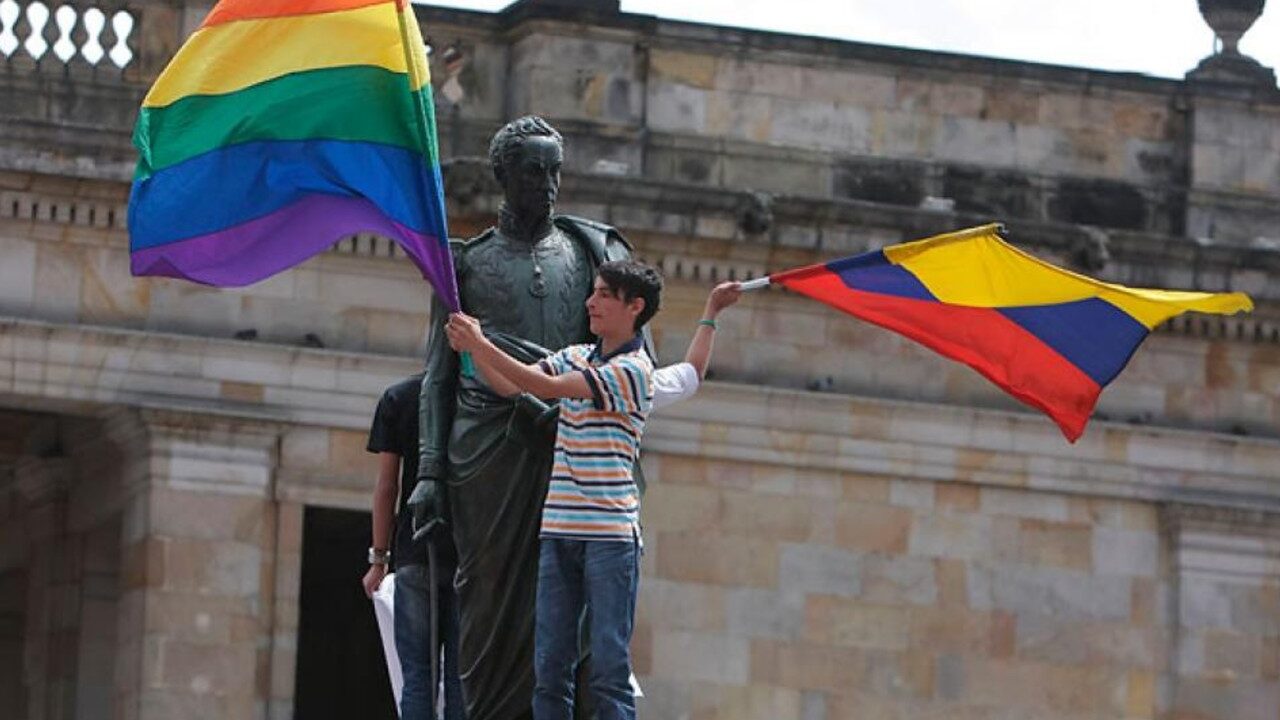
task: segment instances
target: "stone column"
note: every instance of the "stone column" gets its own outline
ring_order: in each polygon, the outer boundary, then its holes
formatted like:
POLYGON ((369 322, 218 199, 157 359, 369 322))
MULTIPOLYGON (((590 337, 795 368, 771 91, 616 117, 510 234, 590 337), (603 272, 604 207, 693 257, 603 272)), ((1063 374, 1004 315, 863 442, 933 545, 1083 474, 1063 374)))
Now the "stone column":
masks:
POLYGON ((129 80, 149 83, 163 70, 182 43, 199 25, 214 3, 197 0, 132 0, 128 7, 134 12, 138 24, 134 34, 138 57, 126 70, 126 76, 129 80))
POLYGON ((14 486, 27 508, 25 525, 29 544, 23 659, 23 679, 27 700, 27 717, 31 720, 69 720, 75 716, 76 663, 78 654, 80 615, 80 545, 67 529, 67 497, 72 474, 70 461, 64 459, 29 458, 19 463, 14 471, 14 486))
POLYGON ((1259 0, 1200 0, 1200 10, 1223 44, 1223 49, 1207 58, 1187 75, 1189 118, 1187 133, 1188 187, 1185 234, 1215 244, 1250 245, 1260 243, 1266 245, 1280 236, 1275 229, 1280 219, 1276 198, 1280 198, 1280 94, 1274 71, 1236 50, 1240 36, 1247 31, 1265 4, 1259 0))
POLYGON ((270 672, 271 682, 268 720, 293 720, 297 657, 297 643, 302 552, 304 506, 297 502, 280 502, 277 507, 277 523, 275 587, 275 605, 270 672))
POLYGON ((273 610, 275 521, 272 493, 278 431, 273 426, 241 419, 132 409, 106 423, 126 453, 115 691, 115 716, 124 720, 264 718, 270 686, 271 629, 273 610))
POLYGON ((1280 518, 1259 512, 1181 506, 1173 508, 1168 515, 1174 550, 1175 594, 1174 634, 1167 718, 1205 720, 1274 720, 1280 716, 1280 518))

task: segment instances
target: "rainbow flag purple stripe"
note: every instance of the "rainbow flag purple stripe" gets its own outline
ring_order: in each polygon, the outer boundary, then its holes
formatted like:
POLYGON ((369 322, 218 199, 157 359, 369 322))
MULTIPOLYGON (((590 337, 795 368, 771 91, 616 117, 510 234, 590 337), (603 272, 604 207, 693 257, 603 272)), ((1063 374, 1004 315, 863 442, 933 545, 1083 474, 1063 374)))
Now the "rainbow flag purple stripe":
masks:
POLYGON ((369 231, 395 240, 452 308, 457 308, 457 291, 450 253, 425 47, 411 6, 401 0, 221 0, 174 57, 144 100, 133 138, 140 155, 128 208, 132 273, 173 277, 224 287, 248 285, 299 264, 351 234, 369 231))

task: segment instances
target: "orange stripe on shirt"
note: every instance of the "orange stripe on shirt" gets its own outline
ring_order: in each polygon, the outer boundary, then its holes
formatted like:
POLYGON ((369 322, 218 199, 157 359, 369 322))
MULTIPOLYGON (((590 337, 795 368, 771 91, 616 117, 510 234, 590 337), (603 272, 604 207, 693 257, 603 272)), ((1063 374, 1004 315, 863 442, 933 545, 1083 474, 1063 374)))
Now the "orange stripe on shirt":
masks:
POLYGON ((579 440, 566 437, 562 437, 559 442, 565 450, 607 450, 614 451, 629 455, 633 452, 633 448, 628 444, 620 441, 600 440, 579 440))
POLYGON ((585 523, 572 523, 544 520, 543 525, 543 531, 548 529, 585 532, 592 534, 601 533, 618 534, 619 532, 628 533, 632 530, 630 523, 625 522, 605 524, 585 523))
POLYGON ((579 506, 588 505, 588 511, 594 508, 600 508, 608 510, 624 509, 636 507, 635 499, 631 497, 609 498, 596 498, 586 497, 580 494, 551 492, 547 494, 546 502, 571 504, 579 506))

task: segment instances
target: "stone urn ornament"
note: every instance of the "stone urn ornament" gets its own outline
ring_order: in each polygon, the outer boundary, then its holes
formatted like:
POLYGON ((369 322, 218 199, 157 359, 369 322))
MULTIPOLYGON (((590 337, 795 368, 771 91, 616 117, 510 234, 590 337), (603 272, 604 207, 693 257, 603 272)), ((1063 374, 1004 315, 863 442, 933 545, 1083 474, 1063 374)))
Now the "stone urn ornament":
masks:
POLYGON ((1239 41, 1262 14, 1267 0, 1198 0, 1198 6, 1202 16, 1213 31, 1221 44, 1220 49, 1202 61, 1187 77, 1194 81, 1205 81, 1212 84, 1247 85, 1273 91, 1276 86, 1275 72, 1239 51, 1239 41))
POLYGON ((1261 15, 1266 4, 1266 0, 1198 0, 1198 6, 1202 16, 1222 43, 1221 54, 1228 55, 1240 55, 1238 44, 1241 38, 1252 26, 1261 15))

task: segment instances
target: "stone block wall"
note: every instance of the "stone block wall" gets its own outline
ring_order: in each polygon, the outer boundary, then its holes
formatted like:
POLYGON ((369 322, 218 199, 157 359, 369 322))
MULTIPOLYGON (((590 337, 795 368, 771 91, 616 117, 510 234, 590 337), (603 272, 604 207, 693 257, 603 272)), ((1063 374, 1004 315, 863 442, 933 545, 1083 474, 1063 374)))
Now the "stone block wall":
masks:
POLYGON ((1063 83, 954 72, 942 69, 905 71, 888 63, 766 60, 701 51, 654 49, 649 94, 651 127, 655 130, 865 156, 927 160, 1019 169, 1030 173, 1080 175, 1126 180, 1143 185, 1169 181, 1177 163, 1179 123, 1166 88, 1153 81, 1146 92, 1099 87, 1084 93, 1063 83))
MULTIPOLYGON (((710 382, 698 398, 655 415, 646 434, 645 558, 635 649, 648 718, 1132 718, 1263 719, 1280 696, 1272 617, 1280 575, 1274 538, 1275 442, 1097 422, 1077 446, 1068 446, 1043 419, 1027 415, 710 382)), ((116 514, 119 555, 114 658, 85 662, 87 646, 108 640, 87 635, 93 574, 111 571, 110 547, 83 546, 79 663, 72 679, 79 699, 96 693, 86 676, 111 665, 119 717, 291 717, 303 506, 367 508, 375 461, 363 448, 367 420, 378 391, 414 367, 412 359, 366 357, 357 369, 354 354, 264 346, 246 354, 239 342, 69 329, 31 323, 12 325, 0 339, 0 365, 41 345, 91 344, 118 347, 131 371, 103 377, 99 392, 127 403, 179 405, 186 411, 99 410, 116 453, 76 450, 83 473, 98 469, 94 484, 77 478, 66 511, 77 528, 116 514), (219 400, 214 380, 234 367, 256 367, 262 391, 257 399, 219 400), (156 362, 157 342, 175 362, 156 362)), ((80 413, 88 412, 96 395, 47 377, 0 389, 80 413)), ((93 357, 55 352, 54 375, 83 376, 93 357)), ((677 285, 669 312, 702 298, 703 288, 677 285)), ((6 552, 31 552, 27 546, 5 542, 6 552)))
POLYGON ((122 484, 121 575, 113 716, 122 719, 184 717, 264 717, 270 698, 275 571, 276 511, 270 495, 275 440, 269 429, 246 423, 223 423, 186 415, 135 414, 125 411, 116 416, 110 431, 125 450, 122 484))
POLYGON ((1280 586, 1275 573, 1280 567, 1280 539, 1273 524, 1260 524, 1246 512, 1217 517, 1191 509, 1173 518, 1176 529, 1174 562, 1180 577, 1175 600, 1178 638, 1172 663, 1176 674, 1175 702, 1190 715, 1203 714, 1263 720, 1280 714, 1280 694, 1275 689, 1280 676, 1280 586), (1237 530, 1242 526, 1254 529, 1245 535, 1237 530))
MULTIPOLYGON (((647 694, 643 718, 895 719, 936 718, 1078 719, 1091 718, 1272 718, 1280 705, 1274 625, 1280 609, 1275 590, 1279 577, 1271 516, 1145 500, 1085 484, 1112 474, 1033 460, 1025 482, 969 471, 975 462, 990 469, 1003 463, 962 442, 953 454, 925 446, 908 453, 917 460, 884 463, 876 444, 828 446, 819 435, 873 422, 888 439, 929 438, 905 405, 871 420, 866 408, 848 409, 824 400, 788 424, 785 399, 776 396, 758 415, 717 391, 653 420, 644 461, 649 487, 642 513, 646 544, 636 640, 637 671, 647 694), (703 417, 701 433, 684 421, 703 417), (735 408, 737 425, 720 425, 735 408)), ((1115 428, 1105 442, 1132 472, 1161 474, 1152 464, 1180 463, 1172 443, 1150 457, 1136 452, 1150 441, 1139 431, 1115 428)), ((1202 487, 1225 503, 1227 487, 1220 479, 1202 487)), ((1018 440, 1002 458, 1013 461, 1031 446, 1018 440)))
POLYGON ((424 23, 441 48, 454 48, 452 64, 435 53, 436 92, 454 98, 440 105, 442 139, 457 154, 483 155, 488 135, 509 116, 535 112, 553 120, 572 142, 565 166, 577 171, 644 177, 662 181, 916 207, 929 197, 949 197, 961 210, 1005 218, 1018 217, 1181 233, 1185 220, 1188 114, 1177 83, 1151 78, 1097 73, 727 30, 623 15, 603 26, 585 27, 554 14, 531 22, 507 43, 498 42, 502 18, 425 9, 424 23))
POLYGON ((1240 238, 1262 247, 1280 246, 1280 231, 1276 231, 1277 213, 1277 198, 1280 194, 1280 108, 1271 105, 1200 99, 1196 107, 1192 145, 1192 201, 1188 216, 1188 234, 1214 242, 1240 238))

